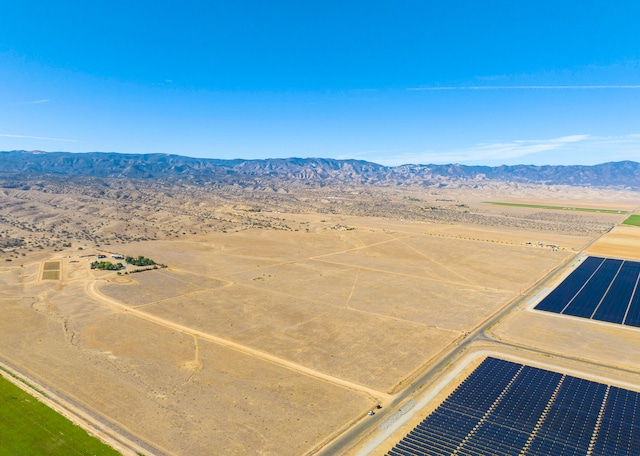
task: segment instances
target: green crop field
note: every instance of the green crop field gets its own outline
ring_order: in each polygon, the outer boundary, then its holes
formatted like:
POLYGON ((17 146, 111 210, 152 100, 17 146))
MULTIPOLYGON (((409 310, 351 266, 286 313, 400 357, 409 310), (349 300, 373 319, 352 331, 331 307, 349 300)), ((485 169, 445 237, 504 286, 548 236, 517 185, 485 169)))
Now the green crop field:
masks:
POLYGON ((611 214, 622 214, 628 211, 611 209, 587 208, 580 207, 560 206, 546 205, 524 204, 518 203, 496 202, 485 202, 488 204, 503 206, 516 207, 539 209, 561 210, 570 211, 591 212, 595 212, 611 214))
POLYGON ((630 215, 628 218, 623 221, 623 224, 631 225, 636 226, 640 226, 640 215, 630 215))
POLYGON ((75 455, 94 455, 117 456, 119 453, 96 438, 92 437, 84 430, 50 408, 40 402, 1 376, 0 377, 0 456, 35 455, 58 455, 62 456, 75 455))

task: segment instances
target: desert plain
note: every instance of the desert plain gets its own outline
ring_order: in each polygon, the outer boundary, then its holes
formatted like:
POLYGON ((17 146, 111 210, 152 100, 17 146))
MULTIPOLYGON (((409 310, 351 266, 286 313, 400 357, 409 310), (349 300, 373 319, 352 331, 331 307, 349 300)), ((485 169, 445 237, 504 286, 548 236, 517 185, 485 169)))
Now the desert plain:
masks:
POLYGON ((499 185, 398 189, 302 189, 244 194, 181 186, 151 189, 117 179, 97 191, 86 183, 46 183, 38 187, 1 188, 0 252, 0 360, 5 368, 51 396, 90 431, 118 443, 123 454, 194 455, 225 454, 295 455, 338 452, 384 454, 408 426, 437 404, 486 353, 494 353, 640 388, 637 329, 533 312, 534 302, 570 271, 576 261, 587 254, 640 259, 640 227, 618 226, 637 206, 638 192, 561 186, 499 185), (131 264, 121 271, 99 271, 89 267, 99 254, 114 262, 113 254, 148 257, 168 267, 137 272, 131 264), (420 404, 382 440, 379 426, 408 401, 420 404), (491 201, 604 209, 588 212, 489 205, 491 201), (366 449, 376 437, 381 443, 366 449))

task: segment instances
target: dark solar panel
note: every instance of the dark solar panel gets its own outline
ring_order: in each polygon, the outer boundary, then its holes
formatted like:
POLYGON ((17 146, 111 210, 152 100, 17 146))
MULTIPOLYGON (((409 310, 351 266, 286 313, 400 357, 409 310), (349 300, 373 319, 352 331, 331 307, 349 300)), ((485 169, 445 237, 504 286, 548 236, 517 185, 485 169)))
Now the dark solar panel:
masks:
POLYGON ((517 454, 527 441, 529 434, 503 425, 499 425, 491 422, 484 422, 461 446, 461 451, 465 451, 471 454, 481 454, 510 455, 517 454))
POLYGON ((466 435, 478 423, 478 419, 464 415, 443 411, 433 416, 427 421, 415 428, 417 434, 426 437, 439 434, 445 434, 451 439, 457 441, 458 437, 457 434, 466 435))
POLYGON ((494 358, 487 358, 436 410, 427 417, 389 452, 389 456, 412 455, 534 455, 640 455, 640 393, 609 386, 599 383, 494 358))
POLYGON ((607 259, 575 297, 571 303, 569 303, 563 312, 563 314, 586 318, 590 318, 598 304, 606 292, 621 266, 622 260, 607 259))
POLYGON ((598 257, 589 257, 555 289, 537 305, 534 309, 631 326, 640 327, 640 262, 606 259, 598 257))
POLYGON ((449 403, 454 404, 458 412, 469 414, 477 414, 479 410, 486 410, 494 401, 521 367, 521 366, 514 363, 506 362, 492 358, 487 358, 479 368, 464 382, 456 389, 443 405, 446 409, 449 403))
POLYGON ((594 454, 606 454, 612 450, 615 455, 640 455, 640 393, 611 386, 607 399, 599 432, 594 447, 594 454))
POLYGON ((631 303, 626 317, 623 323, 631 326, 640 327, 640 284, 636 283, 631 303))
POLYGON ((570 444, 558 441, 547 441, 541 444, 539 440, 538 442, 533 443, 526 453, 527 456, 549 456, 553 455, 570 456, 584 456, 587 454, 583 451, 570 444))
POLYGON ((585 283, 602 263, 605 258, 595 257, 587 257, 567 278, 536 306, 537 310, 549 311, 560 314, 567 304, 578 292, 585 283))
POLYGON ((523 430, 528 433, 532 430, 547 404, 556 386, 561 378, 561 374, 525 366, 520 374, 513 382, 510 388, 506 390, 503 398, 491 413, 487 419, 493 422, 523 430))
POLYGON ((423 438, 438 441, 444 447, 451 451, 455 450, 459 443, 479 422, 479 418, 445 410, 441 411, 437 410, 418 426, 415 428, 416 434, 423 438))
POLYGON ((540 445, 539 440, 559 443, 586 454, 606 390, 606 385, 574 377, 566 377, 558 391, 557 396, 551 406, 548 413, 532 443, 532 448, 540 445))
POLYGON ((640 273, 640 263, 634 262, 625 262, 599 307, 593 315, 593 319, 621 324, 628 309, 638 277, 640 273))

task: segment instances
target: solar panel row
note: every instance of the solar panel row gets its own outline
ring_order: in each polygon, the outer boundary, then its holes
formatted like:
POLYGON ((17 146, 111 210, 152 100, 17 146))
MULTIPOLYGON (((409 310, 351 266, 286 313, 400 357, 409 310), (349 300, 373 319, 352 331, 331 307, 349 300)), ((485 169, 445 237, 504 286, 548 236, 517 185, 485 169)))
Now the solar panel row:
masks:
POLYGON ((594 454, 610 455, 619 454, 640 454, 640 436, 636 433, 640 425, 640 398, 638 393, 615 387, 611 387, 609 393, 599 433, 599 437, 594 446, 594 454))
POLYGON ((402 439, 387 455, 393 456, 408 455, 547 455, 551 454, 576 455, 599 454, 640 455, 640 393, 495 358, 487 358, 440 406, 402 439))
POLYGON ((583 263, 574 271, 540 303, 536 307, 536 309, 557 313, 561 313, 566 306, 580 290, 600 266, 604 259, 596 257, 587 257, 583 263))
POLYGON ((594 275, 585 284, 580 291, 564 309, 562 313, 589 319, 602 298, 603 297, 620 268, 622 261, 618 260, 605 260, 594 275))
POLYGON ((596 257, 589 257, 555 289, 534 308, 539 310, 614 323, 640 327, 640 292, 638 285, 640 278, 640 263, 615 259, 608 259, 596 257))

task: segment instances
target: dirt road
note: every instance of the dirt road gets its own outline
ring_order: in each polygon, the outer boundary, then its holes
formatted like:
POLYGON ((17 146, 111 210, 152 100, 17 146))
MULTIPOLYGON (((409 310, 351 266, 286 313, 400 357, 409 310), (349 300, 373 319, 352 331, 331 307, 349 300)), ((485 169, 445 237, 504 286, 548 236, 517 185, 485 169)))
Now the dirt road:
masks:
POLYGON ((127 314, 132 315, 181 333, 200 338, 207 341, 215 343, 253 357, 276 364, 280 366, 311 377, 358 392, 368 394, 374 401, 384 404, 389 403, 395 396, 343 379, 333 376, 252 348, 197 330, 125 305, 100 293, 98 289, 98 280, 89 281, 86 287, 87 294, 93 299, 127 314))

